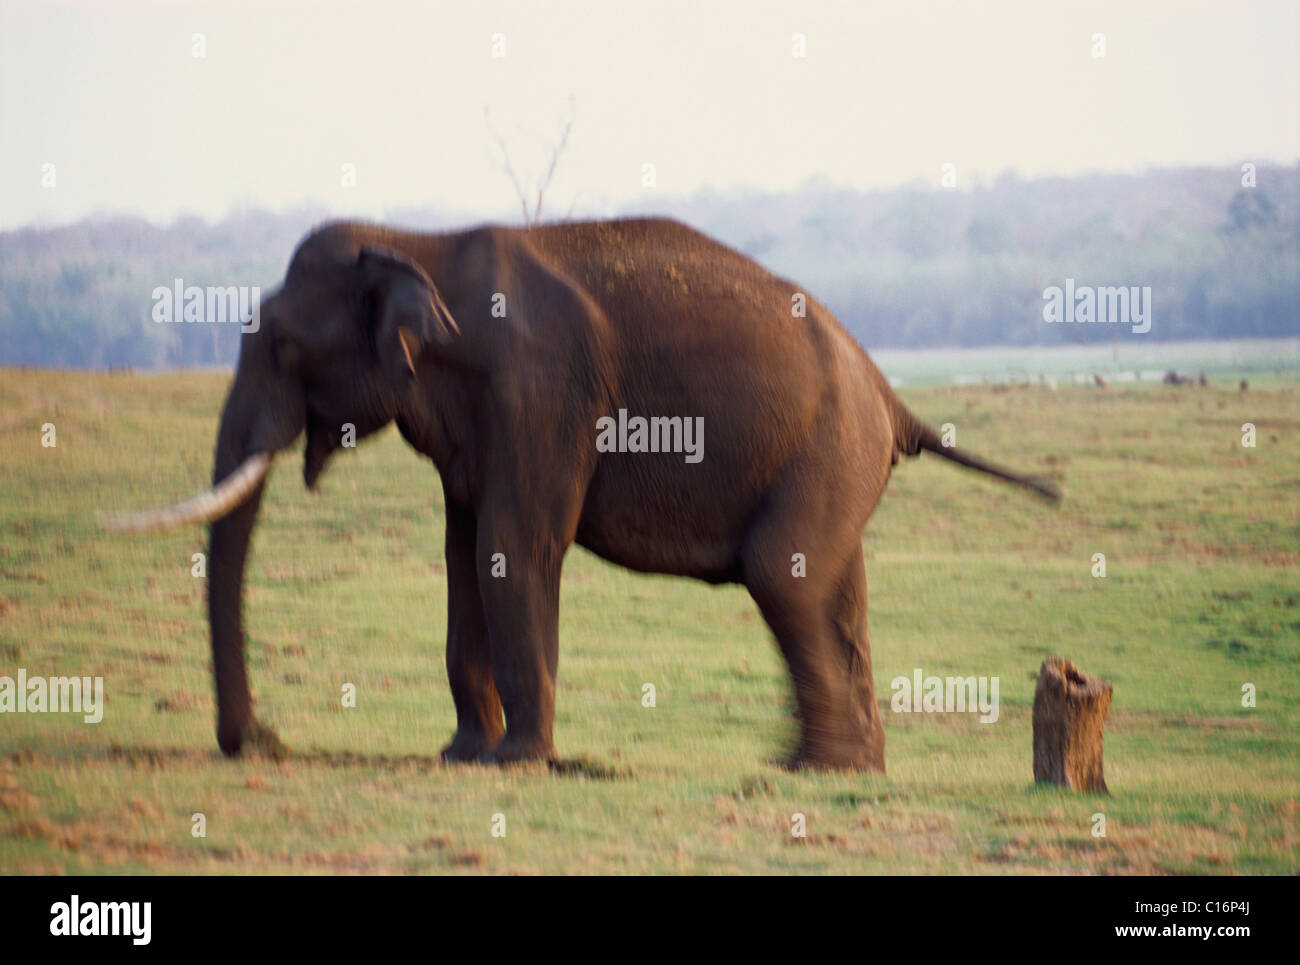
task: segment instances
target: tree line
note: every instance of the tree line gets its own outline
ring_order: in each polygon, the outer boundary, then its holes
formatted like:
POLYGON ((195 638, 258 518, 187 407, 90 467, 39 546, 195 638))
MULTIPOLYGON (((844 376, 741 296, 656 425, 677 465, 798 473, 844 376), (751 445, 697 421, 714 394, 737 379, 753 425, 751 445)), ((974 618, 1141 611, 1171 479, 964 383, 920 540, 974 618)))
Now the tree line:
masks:
MULTIPOLYGON (((748 254, 826 304, 864 345, 869 348, 1056 344, 1133 337, 1167 340, 1294 336, 1300 310, 1300 166, 1257 168, 1181 168, 1136 174, 1024 179, 1013 173, 954 188, 919 182, 889 190, 853 192, 816 179, 781 194, 703 191, 684 198, 653 198, 613 214, 664 214, 678 218, 748 254), (1079 286, 1151 288, 1151 330, 1139 337, 1105 326, 1045 324, 1044 293, 1069 279, 1079 286)), ((240 211, 214 222, 188 216, 164 226, 126 216, 101 216, 58 227, 27 227, 0 232, 0 365, 158 368, 232 365, 238 352, 239 325, 160 324, 153 318, 154 291, 179 279, 196 286, 258 286, 267 294, 281 281, 289 256, 305 231, 329 216, 324 210, 300 209, 286 212, 240 211)), ((428 231, 472 224, 463 214, 433 209, 401 209, 383 220, 428 231)))

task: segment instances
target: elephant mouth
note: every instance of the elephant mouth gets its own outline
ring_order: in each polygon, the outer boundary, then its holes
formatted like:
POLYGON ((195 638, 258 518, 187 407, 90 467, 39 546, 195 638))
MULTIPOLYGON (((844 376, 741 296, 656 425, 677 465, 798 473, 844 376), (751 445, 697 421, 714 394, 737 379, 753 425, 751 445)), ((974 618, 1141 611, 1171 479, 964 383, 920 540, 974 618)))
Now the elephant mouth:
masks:
POLYGON ((341 444, 341 432, 333 429, 314 413, 309 411, 307 418, 306 431, 307 441, 304 456, 303 478, 307 489, 313 490, 330 456, 341 444))

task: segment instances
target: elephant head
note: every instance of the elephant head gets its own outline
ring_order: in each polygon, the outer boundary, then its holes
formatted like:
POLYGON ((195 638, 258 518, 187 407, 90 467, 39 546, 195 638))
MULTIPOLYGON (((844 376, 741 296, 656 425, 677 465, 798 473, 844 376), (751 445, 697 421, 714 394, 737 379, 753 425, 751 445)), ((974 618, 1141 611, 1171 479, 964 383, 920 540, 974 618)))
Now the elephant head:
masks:
POLYGON ((131 531, 153 530, 202 521, 210 523, 208 607, 218 710, 218 743, 224 753, 234 756, 248 743, 269 750, 279 746, 273 734, 255 721, 245 672, 241 606, 245 562, 265 480, 273 457, 306 431, 304 482, 311 489, 346 431, 359 439, 384 427, 402 412, 419 357, 432 346, 449 344, 459 331, 434 282, 419 264, 395 248, 392 235, 343 225, 322 228, 309 237, 294 254, 282 288, 260 305, 260 326, 242 335, 237 373, 223 408, 217 437, 212 489, 172 508, 106 518, 109 527, 131 531))

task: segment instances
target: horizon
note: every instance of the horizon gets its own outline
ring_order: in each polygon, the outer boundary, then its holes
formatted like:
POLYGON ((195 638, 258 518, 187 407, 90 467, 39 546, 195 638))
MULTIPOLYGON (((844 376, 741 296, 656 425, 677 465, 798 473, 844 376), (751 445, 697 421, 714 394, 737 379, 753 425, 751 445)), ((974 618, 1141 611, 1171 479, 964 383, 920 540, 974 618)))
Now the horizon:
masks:
MULTIPOLYGON (((1215 171, 1241 173, 1232 165, 1189 164, 1185 165, 1159 165, 1132 171, 1088 170, 1065 175, 1048 172, 1028 177, 1011 167, 987 176, 973 176, 964 184, 948 189, 917 176, 893 185, 861 187, 830 181, 814 174, 801 183, 784 189, 762 189, 746 186, 720 191, 706 184, 688 193, 658 195, 665 211, 707 200, 730 203, 751 198, 779 198, 805 194, 814 196, 844 193, 867 197, 917 191, 970 194, 993 190, 1005 177, 1026 185, 1057 181, 1080 182, 1095 179, 1122 179, 1137 180, 1161 174, 1183 174, 1215 171)), ((389 216, 438 214, 440 222, 445 215, 479 218, 474 212, 451 205, 420 204, 395 206, 371 217, 334 211, 322 198, 305 198, 278 208, 234 203, 215 215, 184 209, 164 218, 153 217, 143 210, 98 208, 68 220, 44 222, 40 220, 0 227, 0 233, 34 230, 45 231, 116 220, 138 220, 166 231, 192 219, 211 226, 249 215, 282 218, 304 215, 332 220, 382 221, 389 216)), ((631 202, 607 216, 616 218, 659 217, 631 202)), ((1260 162, 1256 168, 1300 172, 1300 159, 1287 163, 1260 162)), ((507 206, 504 212, 499 208, 476 223, 514 222, 507 206)), ((602 216, 585 214, 571 217, 545 218, 544 223, 597 220, 602 216)))

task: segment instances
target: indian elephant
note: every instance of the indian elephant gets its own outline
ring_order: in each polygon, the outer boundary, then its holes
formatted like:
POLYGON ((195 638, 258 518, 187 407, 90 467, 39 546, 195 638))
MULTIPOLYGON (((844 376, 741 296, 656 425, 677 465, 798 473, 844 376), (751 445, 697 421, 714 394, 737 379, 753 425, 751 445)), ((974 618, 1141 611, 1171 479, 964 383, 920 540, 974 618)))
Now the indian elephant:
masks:
POLYGON ((245 667, 241 606, 246 556, 271 458, 306 432, 304 479, 313 488, 349 423, 358 439, 395 421, 404 439, 436 465, 445 496, 448 605, 446 665, 458 722, 444 759, 501 763, 552 757, 561 567, 571 543, 633 570, 744 584, 774 634, 793 678, 801 735, 790 764, 884 771, 884 731, 874 695, 861 534, 900 455, 928 451, 1058 500, 1053 483, 1011 472, 948 446, 906 409, 864 351, 820 303, 743 255, 674 220, 630 219, 428 234, 357 223, 333 223, 314 230, 294 252, 282 288, 261 304, 259 330, 243 334, 237 372, 220 418, 212 489, 180 506, 115 519, 120 528, 146 529, 201 520, 210 521, 208 610, 216 685, 218 744, 227 755, 278 743, 253 714, 245 667), (506 578, 492 577, 493 559, 505 561, 506 578))

